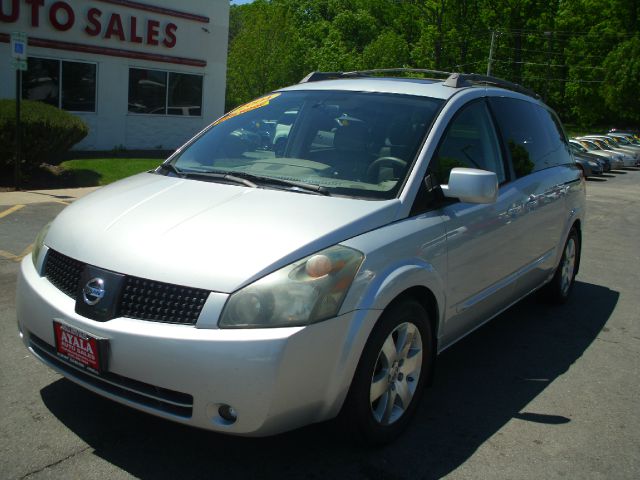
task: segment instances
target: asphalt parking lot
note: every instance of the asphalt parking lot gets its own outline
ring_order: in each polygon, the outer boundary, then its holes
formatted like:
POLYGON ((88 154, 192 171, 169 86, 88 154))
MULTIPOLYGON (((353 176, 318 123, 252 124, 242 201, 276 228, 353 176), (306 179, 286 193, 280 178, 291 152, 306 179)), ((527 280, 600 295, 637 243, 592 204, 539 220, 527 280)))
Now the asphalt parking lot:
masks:
POLYGON ((129 479, 188 478, 431 479, 538 479, 543 478, 640 479, 640 174, 640 169, 618 171, 588 182, 588 209, 580 274, 569 304, 550 308, 529 297, 441 355, 434 384, 426 396, 413 425, 395 444, 373 450, 352 444, 332 422, 265 439, 235 438, 192 429, 152 417, 97 397, 61 377, 34 359, 19 341, 15 320, 15 282, 19 259, 27 254, 38 230, 66 206, 62 201, 0 207, 0 412, 0 479, 87 478, 129 479))

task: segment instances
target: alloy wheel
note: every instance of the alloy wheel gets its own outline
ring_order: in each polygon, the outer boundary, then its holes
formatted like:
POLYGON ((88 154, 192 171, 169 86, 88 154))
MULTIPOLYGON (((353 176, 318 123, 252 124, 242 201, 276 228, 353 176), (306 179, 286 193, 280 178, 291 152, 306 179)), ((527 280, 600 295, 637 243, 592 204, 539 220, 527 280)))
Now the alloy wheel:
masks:
POLYGON ((416 391, 422 368, 423 347, 421 335, 417 326, 410 322, 404 322, 395 327, 385 340, 378 355, 370 387, 370 396, 371 410, 374 418, 379 424, 390 425, 402 417, 409 406, 416 391))

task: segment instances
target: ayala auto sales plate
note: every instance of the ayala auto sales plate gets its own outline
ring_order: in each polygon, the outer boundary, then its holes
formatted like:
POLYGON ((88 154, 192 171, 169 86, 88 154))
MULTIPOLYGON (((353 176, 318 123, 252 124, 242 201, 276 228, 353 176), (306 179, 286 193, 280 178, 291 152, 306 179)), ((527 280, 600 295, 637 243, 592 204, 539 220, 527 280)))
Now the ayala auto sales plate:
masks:
POLYGON ((105 363, 108 344, 106 339, 99 338, 62 323, 55 321, 53 323, 57 355, 68 363, 95 374, 99 374, 106 369, 105 363))

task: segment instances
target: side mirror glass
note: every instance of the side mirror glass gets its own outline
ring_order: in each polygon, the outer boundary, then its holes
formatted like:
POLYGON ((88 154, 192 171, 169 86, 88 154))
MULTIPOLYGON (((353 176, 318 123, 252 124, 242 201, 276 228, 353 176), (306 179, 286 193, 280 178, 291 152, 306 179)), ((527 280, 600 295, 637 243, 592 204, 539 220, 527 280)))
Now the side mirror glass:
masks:
POLYGON ((450 173, 448 185, 441 185, 442 192, 446 198, 457 198, 463 202, 481 204, 487 204, 496 202, 498 191, 498 184, 497 175, 493 172, 483 170, 467 168, 453 168, 450 173))

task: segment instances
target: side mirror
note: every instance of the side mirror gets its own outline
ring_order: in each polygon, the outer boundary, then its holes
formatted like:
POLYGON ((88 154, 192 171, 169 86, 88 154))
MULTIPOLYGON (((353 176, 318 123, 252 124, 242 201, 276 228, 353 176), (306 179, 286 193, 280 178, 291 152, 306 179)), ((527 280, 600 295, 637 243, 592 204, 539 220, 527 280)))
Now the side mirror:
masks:
POLYGON ((496 201, 498 192, 498 184, 497 175, 493 172, 478 169, 464 168, 453 168, 450 173, 448 185, 441 185, 442 192, 446 198, 457 198, 464 202, 482 204, 494 203, 496 201))

